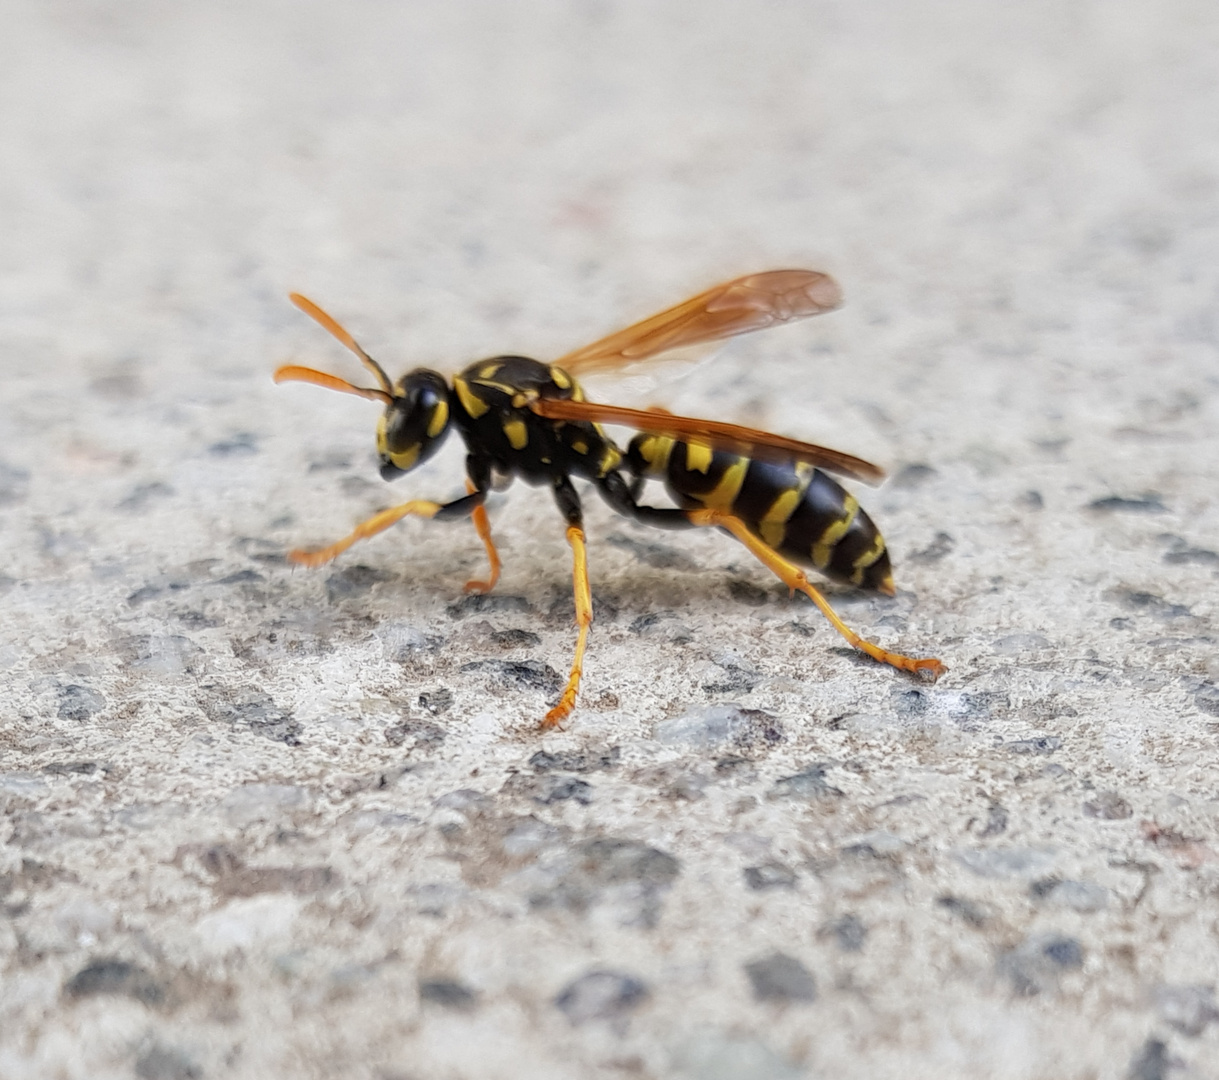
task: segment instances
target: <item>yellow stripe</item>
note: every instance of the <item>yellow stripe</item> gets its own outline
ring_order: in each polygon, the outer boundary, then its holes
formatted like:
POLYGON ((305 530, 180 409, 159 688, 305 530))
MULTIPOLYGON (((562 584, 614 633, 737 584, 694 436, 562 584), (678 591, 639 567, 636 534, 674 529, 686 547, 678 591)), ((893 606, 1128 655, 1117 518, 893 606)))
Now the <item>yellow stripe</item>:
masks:
POLYGON ((491 379, 503 365, 501 363, 492 361, 480 365, 475 374, 478 379, 491 379))
POLYGON ((878 560, 885 549, 885 543, 882 536, 878 532, 871 548, 863 553, 853 561, 854 572, 851 577, 851 582, 857 585, 862 584, 865 571, 878 560))
POLYGON ((708 444, 696 441, 686 442, 686 471, 696 471, 706 474, 710 467, 713 456, 713 448, 708 444))
POLYGON ((479 398, 473 394, 465 379, 457 375, 454 379, 454 386, 460 402, 465 410, 472 418, 477 419, 488 412, 489 406, 479 398))
POLYGON ((528 442, 528 432, 525 422, 520 419, 512 419, 503 422, 503 429, 512 448, 519 451, 525 448, 528 442))
POLYGON ((748 458, 739 457, 726 468, 721 478, 710 492, 698 496, 700 502, 706 507, 711 509, 730 510, 743 482, 750 462, 748 458))
POLYGON ((672 450, 675 444, 675 440, 669 437, 657 435, 648 435, 643 437, 638 445, 640 454, 648 465, 648 475, 654 476, 663 474, 667 467, 672 450))
POLYGON ((449 407, 446 401, 440 400, 435 407, 427 428, 427 435, 431 438, 436 438, 445 428, 449 419, 449 407))
POLYGON ((560 368, 555 366, 550 366, 550 372, 551 380, 555 385, 561 389, 567 389, 571 387, 572 383, 570 376, 560 368))
POLYGON ((571 447, 575 452, 581 455, 585 455, 588 453, 589 447, 586 441, 579 439, 577 439, 572 442, 571 447))
POLYGON ((829 563, 834 545, 840 540, 850 527, 859 509, 858 502, 848 493, 844 499, 844 515, 828 526, 811 548, 811 556, 815 566, 823 570, 829 563))
POLYGON ((794 465, 797 476, 797 485, 781 493, 771 505, 758 523, 758 532, 770 547, 778 548, 782 543, 786 534, 786 524, 802 500, 813 475, 813 467, 805 462, 799 462, 794 465))

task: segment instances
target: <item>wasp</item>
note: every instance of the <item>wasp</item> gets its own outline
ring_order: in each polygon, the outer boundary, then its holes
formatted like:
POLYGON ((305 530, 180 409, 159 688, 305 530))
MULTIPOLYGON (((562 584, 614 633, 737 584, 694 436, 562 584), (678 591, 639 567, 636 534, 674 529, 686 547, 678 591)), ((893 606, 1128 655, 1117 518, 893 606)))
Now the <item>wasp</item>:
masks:
POLYGON ((876 660, 935 680, 948 669, 937 658, 916 659, 886 650, 850 630, 800 568, 813 568, 831 579, 892 596, 895 592, 889 555, 880 532, 855 499, 829 473, 876 485, 885 475, 876 465, 836 450, 733 424, 678 416, 658 408, 634 409, 588 401, 577 379, 657 357, 672 350, 707 343, 832 310, 842 302, 839 286, 828 274, 808 270, 775 270, 735 278, 548 364, 509 354, 475 362, 449 381, 435 371, 418 367, 395 382, 338 322, 307 298, 293 292, 289 298, 358 357, 377 380, 374 388, 361 387, 324 372, 292 364, 274 372, 275 382, 301 381, 376 401, 385 406, 376 431, 381 476, 390 481, 428 461, 455 426, 466 446, 466 495, 448 503, 415 499, 377 513, 328 548, 290 551, 292 562, 316 568, 410 515, 440 520, 470 518, 486 550, 490 568, 487 579, 466 582, 466 592, 487 593, 496 585, 501 567, 484 504, 489 494, 517 478, 550 487, 566 524, 566 538, 572 551, 577 646, 566 687, 541 724, 546 729, 561 724, 575 707, 593 613, 581 502, 572 478, 588 480, 615 511, 640 522, 665 528, 717 527, 730 533, 792 590, 806 594, 850 644, 876 660), (651 506, 639 501, 648 480, 662 481, 676 506, 651 506), (624 425, 637 431, 624 452, 600 425, 624 425))

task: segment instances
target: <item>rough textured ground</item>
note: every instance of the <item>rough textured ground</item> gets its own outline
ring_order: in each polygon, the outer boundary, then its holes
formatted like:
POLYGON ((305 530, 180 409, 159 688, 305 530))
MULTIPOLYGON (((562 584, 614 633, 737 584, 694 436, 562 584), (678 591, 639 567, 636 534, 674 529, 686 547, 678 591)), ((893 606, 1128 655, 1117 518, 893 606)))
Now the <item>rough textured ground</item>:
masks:
POLYGON ((1219 664, 1216 635, 1219 535, 1219 14, 1211 0, 976 3, 393 4, 13 3, 0 42, 0 806, 0 1074, 6 1078, 682 1078, 686 1080, 924 1077, 1175 1080, 1219 1077, 1219 664), (421 361, 446 369, 507 349, 549 358, 725 277, 785 264, 832 271, 849 300, 834 316, 740 341, 662 398, 669 406, 812 438, 885 463, 892 479, 860 497, 889 537, 901 590, 892 602, 831 590, 845 618, 886 645, 943 658, 952 671, 933 688, 852 656, 807 601, 793 601, 727 537, 645 532, 588 502, 597 612, 582 707, 562 734, 536 731, 574 644, 562 524, 544 492, 517 488, 492 506, 507 570, 494 600, 461 598, 484 556, 470 527, 409 522, 317 573, 289 568, 286 548, 328 541, 394 498, 460 491, 459 450, 389 490, 375 475, 372 404, 268 378, 285 358, 353 374, 354 361, 283 299, 295 287, 331 307, 394 372, 421 361))

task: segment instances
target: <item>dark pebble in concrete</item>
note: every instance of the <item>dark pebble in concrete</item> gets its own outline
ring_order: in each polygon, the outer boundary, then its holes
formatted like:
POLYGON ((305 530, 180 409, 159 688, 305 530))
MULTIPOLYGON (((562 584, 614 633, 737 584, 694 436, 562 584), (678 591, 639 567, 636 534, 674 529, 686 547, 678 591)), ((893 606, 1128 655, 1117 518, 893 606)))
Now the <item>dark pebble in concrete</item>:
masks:
POLYGON ((60 687, 59 692, 58 715, 60 719, 80 722, 88 719, 105 708, 106 700, 100 693, 90 688, 76 684, 70 684, 60 687))
POLYGON ((854 952, 861 951, 867 936, 867 929, 857 915, 848 913, 842 916, 829 925, 827 929, 834 937, 840 949, 847 952, 854 952))
POLYGON ((789 866, 776 862, 769 862, 755 867, 749 867, 744 870, 744 875, 747 886, 751 889, 760 891, 779 888, 793 888, 796 881, 796 874, 789 866))
POLYGON ((418 700, 420 706, 434 715, 440 715, 449 709, 453 702, 453 692, 447 688, 439 688, 434 690, 425 691, 420 694, 418 700))
POLYGON ((1167 512, 1167 508, 1162 501, 1159 495, 1155 493, 1147 493, 1142 496, 1133 498, 1114 496, 1096 499, 1089 503, 1087 508, 1094 511, 1129 513, 1162 513, 1167 512))
POLYGON ((1128 1080, 1169 1080, 1169 1073, 1174 1064, 1169 1057, 1166 1044, 1162 1041, 1154 1038, 1149 1038, 1138 1051, 1132 1061, 1127 1074, 1128 1080))
POLYGON ((456 1010, 471 1010, 477 1003, 477 993, 456 980, 436 978, 434 979, 421 979, 417 985, 421 1001, 456 1010))
POLYGON ((1098 793, 1083 804, 1083 811, 1086 816, 1098 818, 1104 820, 1119 820, 1131 818, 1133 811, 1131 805, 1115 791, 1104 791, 1098 793))
POLYGON ((1049 755, 1061 748, 1062 742, 1061 738, 1054 736, 1042 736, 1012 741, 1006 744, 1006 748, 1012 753, 1028 755, 1049 755))
POLYGON ((451 618, 460 619, 476 614, 502 613, 531 613, 533 608, 524 597, 508 595, 472 593, 446 608, 446 612, 451 618))
POLYGON ((619 746, 615 745, 604 750, 596 751, 565 751, 551 752, 540 750, 535 752, 529 759, 528 764, 539 773, 558 771, 581 773, 610 769, 616 767, 620 761, 621 751, 619 746))
POLYGON ((357 565, 346 567, 331 574, 326 581, 327 597, 332 604, 349 599, 362 597, 369 593, 376 584, 390 580, 391 575, 385 571, 358 563, 357 565))
POLYGON ((610 970, 593 970, 574 980, 562 989, 554 1000, 556 1006, 574 1026, 596 1020, 620 1020, 640 1006, 648 996, 648 989, 642 981, 630 975, 610 970))
POLYGON ((760 1001, 779 1002, 812 1002, 816 996, 816 987, 813 975, 800 960, 782 952, 777 952, 766 957, 746 964, 745 971, 750 981, 755 998, 760 1001))
POLYGON ((506 629, 491 633, 491 642, 498 647, 506 649, 525 647, 533 647, 539 645, 541 640, 538 634, 522 629, 506 629))
POLYGON ((135 1073, 139 1080, 198 1080, 203 1074, 202 1070, 184 1050, 155 1043, 138 1057, 135 1066, 135 1073))
POLYGON ((105 995, 128 996, 149 1005, 160 1004, 166 997, 164 989, 143 967, 115 958, 102 958, 94 961, 76 973, 63 988, 70 998, 81 998, 105 995))
POLYGON ((772 787, 771 798, 791 798, 814 799, 843 796, 843 791, 826 781, 826 773, 829 766, 824 764, 816 764, 799 773, 779 780, 772 787))
POLYGON ((487 674, 505 686, 521 689, 537 689, 549 694, 558 694, 566 682, 555 669, 537 660, 510 661, 494 660, 480 660, 463 664, 459 671, 464 674, 477 672, 487 674))

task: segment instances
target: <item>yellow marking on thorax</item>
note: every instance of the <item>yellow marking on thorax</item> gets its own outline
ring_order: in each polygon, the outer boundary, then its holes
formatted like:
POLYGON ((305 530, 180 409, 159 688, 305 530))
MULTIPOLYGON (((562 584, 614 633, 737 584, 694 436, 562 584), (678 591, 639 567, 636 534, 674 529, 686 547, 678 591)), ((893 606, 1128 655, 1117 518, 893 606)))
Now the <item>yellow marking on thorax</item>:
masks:
POLYGON ((604 448, 601 459, 598 466, 600 476, 605 476, 619 466, 622 460, 622 454, 612 443, 606 442, 604 448))
POLYGON ((519 451, 524 449, 528 443, 528 432, 524 420, 517 418, 503 421, 503 430, 512 448, 519 451))
POLYGON ((449 420, 449 407, 446 401, 440 400, 435 407, 427 428, 427 435, 431 438, 435 438, 443 431, 449 420))
POLYGON ((828 566, 834 546, 849 529, 859 511, 859 505, 853 496, 845 494, 843 516, 829 525, 811 547, 811 557, 815 566, 822 570, 828 566))
POLYGON ((460 376, 454 376, 454 388, 461 404, 470 417, 476 419, 486 414, 490 407, 473 393, 465 379, 460 376))
POLYGON ((562 389, 568 389, 573 385, 570 376, 560 368, 552 365, 549 370, 551 379, 554 385, 562 389))
POLYGON ((697 496, 700 502, 709 509, 730 510, 740 490, 751 460, 744 457, 739 457, 727 467, 717 484, 710 492, 697 496))
POLYGON ((498 391, 503 394, 510 397, 515 397, 519 392, 517 387, 505 383, 501 383, 493 380, 479 377, 473 380, 476 385, 483 386, 498 391))
POLYGON ((485 380, 493 378, 503 365, 500 362, 492 361, 483 364, 479 366, 475 373, 476 377, 481 380, 485 380))
POLYGON ((713 449, 709 444, 697 441, 690 441, 686 444, 686 471, 695 471, 707 474, 713 459, 713 449))
POLYGON ((384 455, 387 453, 387 417, 384 412, 378 419, 376 434, 376 438, 378 453, 384 455))
POLYGON ((796 485, 781 493, 770 506, 758 523, 757 530, 767 544, 777 549, 782 543, 786 534, 786 524, 801 502, 812 478, 814 468, 806 462, 796 462, 795 469, 797 480, 796 485))
POLYGON ((852 564, 854 571, 851 576, 852 583, 858 585, 862 584, 866 570, 880 558, 885 549, 885 543, 882 537, 878 532, 872 546, 855 559, 852 564))
POLYGON ((574 439, 570 447, 577 453, 581 455, 586 455, 589 450, 589 446, 587 442, 581 439, 574 439))

